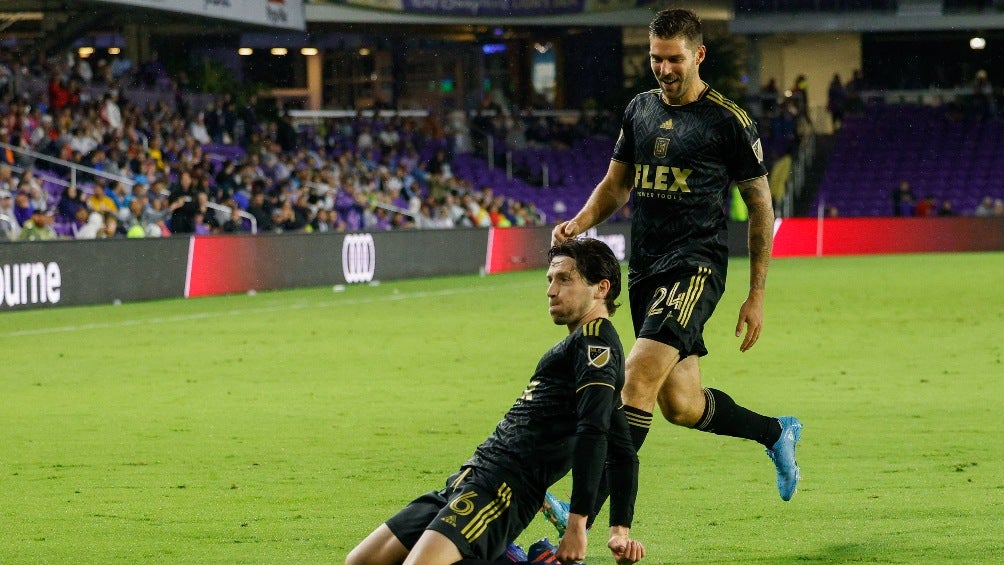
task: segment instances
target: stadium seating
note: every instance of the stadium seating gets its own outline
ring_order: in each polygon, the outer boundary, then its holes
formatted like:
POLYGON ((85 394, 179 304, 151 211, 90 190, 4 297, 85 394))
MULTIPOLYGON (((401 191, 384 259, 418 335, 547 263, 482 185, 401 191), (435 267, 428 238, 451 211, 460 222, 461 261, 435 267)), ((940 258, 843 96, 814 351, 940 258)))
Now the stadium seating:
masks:
POLYGON ((908 181, 917 199, 931 195, 939 201, 951 200, 956 214, 971 214, 983 196, 1004 197, 1001 181, 1004 177, 1004 157, 999 148, 1004 139, 1004 122, 997 120, 980 120, 966 119, 944 107, 875 104, 869 106, 864 115, 847 117, 820 183, 812 211, 821 203, 838 208, 840 216, 892 216, 892 192, 903 180, 908 181))

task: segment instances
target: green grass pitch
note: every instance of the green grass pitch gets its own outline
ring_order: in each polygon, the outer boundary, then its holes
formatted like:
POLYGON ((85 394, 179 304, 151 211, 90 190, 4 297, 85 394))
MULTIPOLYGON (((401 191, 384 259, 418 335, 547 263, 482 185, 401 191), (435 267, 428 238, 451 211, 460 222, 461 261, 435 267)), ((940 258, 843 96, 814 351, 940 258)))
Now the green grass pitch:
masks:
MULTIPOLYGON (((353 545, 414 496, 442 485, 521 393, 541 353, 565 335, 547 317, 544 272, 387 282, 335 292, 328 288, 0 314, 0 563, 340 563, 353 545)), ((746 285, 748 262, 733 262, 728 292, 705 333, 712 354, 703 361, 704 383, 727 391, 741 404, 768 415, 797 414, 805 425, 797 456, 804 475, 799 492, 789 504, 778 499, 772 465, 757 444, 674 427, 658 419, 641 454, 641 485, 634 532, 648 547, 647 563, 1000 563, 1004 554, 1004 253, 774 260, 769 279, 764 333, 754 350, 741 355, 733 330, 746 285)), ((589 563, 609 563, 602 528, 591 536, 589 563)), ((633 343, 627 307, 613 317, 628 348, 633 343)), ((519 541, 555 535, 539 518, 519 541)), ((568 478, 553 490, 567 497, 568 478)))

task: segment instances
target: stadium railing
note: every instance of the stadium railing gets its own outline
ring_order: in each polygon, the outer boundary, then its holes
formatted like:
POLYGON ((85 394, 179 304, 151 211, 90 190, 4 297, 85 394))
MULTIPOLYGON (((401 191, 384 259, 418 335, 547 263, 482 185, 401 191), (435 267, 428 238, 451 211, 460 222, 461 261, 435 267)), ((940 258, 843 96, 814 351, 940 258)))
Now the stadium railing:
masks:
POLYGON ((34 162, 39 160, 66 168, 70 169, 69 182, 73 187, 78 185, 78 173, 85 173, 93 176, 105 178, 112 181, 121 182, 131 187, 137 183, 134 180, 125 176, 110 173, 68 161, 23 148, 0 142, 0 148, 8 150, 27 158, 26 162, 21 164, 34 164, 34 162))

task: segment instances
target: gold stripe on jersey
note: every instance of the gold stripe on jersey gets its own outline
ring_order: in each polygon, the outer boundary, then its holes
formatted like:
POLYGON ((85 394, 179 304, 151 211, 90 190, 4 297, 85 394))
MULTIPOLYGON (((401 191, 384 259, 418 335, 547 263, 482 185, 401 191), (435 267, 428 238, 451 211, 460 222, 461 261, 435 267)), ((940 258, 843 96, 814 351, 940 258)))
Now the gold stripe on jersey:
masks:
POLYGON ((496 497, 477 513, 473 519, 461 529, 461 534, 470 542, 472 542, 485 532, 489 524, 496 519, 510 506, 512 493, 510 488, 506 483, 502 483, 498 489, 496 497))
POLYGON ((678 320, 681 326, 686 327, 698 300, 703 291, 705 282, 711 271, 708 267, 702 266, 698 268, 698 273, 691 278, 690 285, 684 302, 679 313, 678 320))
POLYGON ((471 468, 469 467, 464 469, 462 473, 451 483, 450 488, 455 489, 459 487, 470 472, 471 468))
POLYGON ((604 319, 600 318, 587 323, 583 327, 583 332, 582 332, 584 336, 600 336, 600 328, 604 319))
POLYGON ((710 90, 707 96, 707 98, 732 112, 744 127, 747 127, 753 123, 745 111, 732 101, 722 96, 721 94, 714 90, 710 90))
POLYGON ((608 383, 598 382, 591 382, 593 383, 588 383, 581 386, 581 387, 577 388, 575 392, 577 393, 581 391, 587 387, 596 385, 601 386, 606 386, 612 389, 617 390, 614 386, 608 383))

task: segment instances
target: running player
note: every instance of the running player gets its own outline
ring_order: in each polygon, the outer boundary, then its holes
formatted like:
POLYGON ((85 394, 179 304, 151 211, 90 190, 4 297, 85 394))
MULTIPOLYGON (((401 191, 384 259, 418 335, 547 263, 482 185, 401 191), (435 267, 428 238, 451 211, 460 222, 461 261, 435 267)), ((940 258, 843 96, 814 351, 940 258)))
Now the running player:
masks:
POLYGON ((553 228, 552 244, 561 244, 610 217, 634 195, 629 276, 629 293, 636 340, 626 363, 626 380, 622 395, 636 448, 643 444, 657 402, 665 419, 677 425, 760 442, 775 465, 780 496, 785 502, 794 495, 800 476, 794 453, 802 425, 792 415, 773 419, 745 409, 720 390, 702 387, 699 358, 707 353, 702 333, 724 291, 728 261, 727 228, 723 202, 736 182, 749 211, 750 282, 748 295, 739 312, 736 337, 746 330, 739 349, 744 353, 756 344, 762 328, 765 286, 772 245, 774 214, 756 125, 743 110, 700 79, 699 68, 707 55, 699 18, 689 10, 669 9, 658 12, 650 24, 650 64, 659 87, 637 95, 625 110, 621 131, 607 172, 581 210, 572 219, 553 228))

